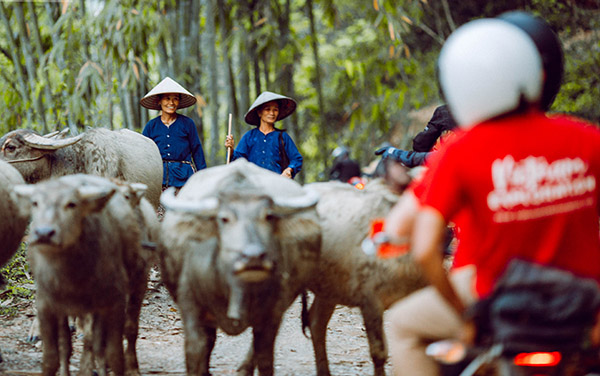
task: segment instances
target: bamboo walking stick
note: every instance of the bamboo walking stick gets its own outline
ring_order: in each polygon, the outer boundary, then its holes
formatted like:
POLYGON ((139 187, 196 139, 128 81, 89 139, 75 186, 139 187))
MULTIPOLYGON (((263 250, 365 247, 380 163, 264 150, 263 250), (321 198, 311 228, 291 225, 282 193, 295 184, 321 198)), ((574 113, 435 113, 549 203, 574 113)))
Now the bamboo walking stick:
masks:
MULTIPOLYGON (((233 114, 229 113, 228 131, 228 135, 231 135, 232 119, 232 115, 233 114)), ((232 148, 227 148, 227 158, 226 163, 229 164, 230 162, 232 148)))

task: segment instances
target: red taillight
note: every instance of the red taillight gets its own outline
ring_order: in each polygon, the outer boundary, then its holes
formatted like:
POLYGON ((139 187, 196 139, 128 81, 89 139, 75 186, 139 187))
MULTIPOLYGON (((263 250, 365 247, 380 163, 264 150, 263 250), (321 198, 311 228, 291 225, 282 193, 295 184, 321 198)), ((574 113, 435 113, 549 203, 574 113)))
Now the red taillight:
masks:
POLYGON ((355 183, 355 188, 359 189, 360 190, 364 189, 364 184, 362 183, 357 183, 356 185, 355 183))
POLYGON ((514 364, 518 366, 534 366, 538 367, 551 366, 555 366, 560 362, 562 357, 560 352, 535 352, 533 353, 521 353, 515 356, 514 360, 514 364))

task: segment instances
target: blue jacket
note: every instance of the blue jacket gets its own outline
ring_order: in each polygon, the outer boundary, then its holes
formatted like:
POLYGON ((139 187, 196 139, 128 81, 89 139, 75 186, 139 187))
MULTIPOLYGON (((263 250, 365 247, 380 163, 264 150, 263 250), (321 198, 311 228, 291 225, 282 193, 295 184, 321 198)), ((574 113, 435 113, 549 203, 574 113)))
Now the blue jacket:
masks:
POLYGON ((285 151, 289 160, 289 166, 292 170, 292 176, 294 176, 301 170, 303 159, 292 139, 286 132, 277 129, 265 135, 257 127, 245 133, 235 149, 232 156, 232 160, 243 158, 259 166, 280 174, 283 170, 282 165, 282 155, 280 151, 280 145, 279 136, 282 135, 285 151))
POLYGON ((206 164, 202 146, 200 142, 195 124, 191 118, 178 114, 176 121, 168 127, 162 122, 159 116, 149 121, 146 125, 142 134, 152 139, 157 145, 160 151, 163 162, 163 186, 168 186, 181 187, 194 172, 191 165, 192 159, 197 171, 206 168, 206 164))

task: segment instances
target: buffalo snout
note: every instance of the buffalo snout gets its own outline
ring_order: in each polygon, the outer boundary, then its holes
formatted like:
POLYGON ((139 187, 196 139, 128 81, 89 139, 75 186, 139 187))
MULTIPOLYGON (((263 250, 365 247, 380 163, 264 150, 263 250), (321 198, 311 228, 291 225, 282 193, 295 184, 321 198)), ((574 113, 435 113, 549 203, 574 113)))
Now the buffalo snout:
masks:
POLYGON ((233 272, 238 278, 246 282, 259 282, 267 278, 272 272, 274 265, 273 261, 269 259, 267 251, 265 247, 259 244, 248 244, 243 248, 233 266, 233 272))
POLYGON ((34 229, 31 239, 30 238, 31 243, 52 244, 54 238, 56 234, 56 229, 51 226, 39 226, 34 229))
POLYGON ((250 244, 245 247, 242 251, 242 257, 246 258, 251 261, 252 260, 260 260, 265 258, 266 257, 266 253, 265 249, 262 245, 258 244, 250 244))

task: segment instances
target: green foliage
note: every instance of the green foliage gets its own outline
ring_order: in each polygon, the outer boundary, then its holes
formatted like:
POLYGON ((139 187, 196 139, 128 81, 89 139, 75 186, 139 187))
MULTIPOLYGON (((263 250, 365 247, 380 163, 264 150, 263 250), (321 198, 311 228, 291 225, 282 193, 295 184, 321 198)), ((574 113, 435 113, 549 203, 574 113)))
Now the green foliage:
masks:
POLYGON ((0 286, 2 291, 0 294, 0 316, 15 314, 14 303, 23 300, 32 300, 34 296, 33 285, 33 281, 29 272, 29 266, 26 259, 26 253, 24 242, 19 249, 8 263, 0 269, 0 277, 4 282, 4 286, 0 286))
POLYGON ((294 96, 299 104, 296 118, 283 121, 282 127, 291 129, 305 160, 301 179, 306 182, 322 179, 330 163, 330 153, 339 143, 349 147, 354 158, 364 165, 374 158, 373 151, 381 142, 391 140, 396 146, 407 147, 415 129, 425 125, 412 124, 410 112, 440 102, 435 72, 435 63, 443 42, 455 28, 474 18, 493 17, 507 10, 526 10, 545 18, 557 31, 565 46, 566 68, 564 86, 551 110, 574 113, 596 122, 600 121, 599 35, 600 21, 597 1, 529 0, 476 1, 372 0, 367 1, 297 0, 219 1, 214 13, 205 13, 208 2, 162 0, 157 2, 107 0, 103 2, 35 2, 23 8, 28 28, 34 27, 31 9, 35 11, 41 42, 41 55, 32 47, 36 68, 35 87, 29 87, 23 46, 30 38, 17 38, 18 63, 10 57, 9 35, 19 35, 13 3, 3 2, 12 30, 0 23, 0 109, 3 115, 0 134, 22 126, 41 131, 44 118, 52 130, 70 126, 74 131, 89 126, 141 129, 150 114, 139 106, 139 99, 165 75, 170 75, 203 99, 205 103, 182 113, 193 117, 199 127, 208 161, 222 161, 225 150, 222 146, 226 115, 236 107, 236 130, 242 133, 246 128, 241 116, 260 90, 271 90, 294 96), (35 98, 41 98, 45 114, 37 113, 35 98), (17 68, 26 74, 23 82, 18 81, 17 68), (310 29, 310 14, 314 17, 315 32, 310 29), (227 13, 221 18, 218 9, 227 13), (228 82, 228 71, 234 79, 228 82))
POLYGON ((590 34, 583 34, 573 38, 580 39, 572 41, 569 47, 569 59, 566 60, 565 73, 563 84, 552 109, 556 111, 570 113, 594 122, 600 124, 600 108, 598 105, 598 98, 600 98, 600 76, 598 73, 598 67, 600 67, 600 40, 592 38, 590 34))

